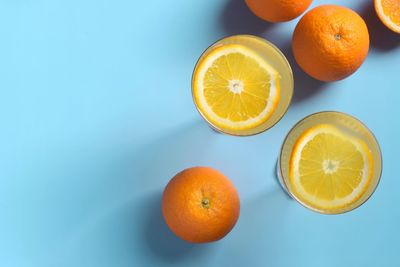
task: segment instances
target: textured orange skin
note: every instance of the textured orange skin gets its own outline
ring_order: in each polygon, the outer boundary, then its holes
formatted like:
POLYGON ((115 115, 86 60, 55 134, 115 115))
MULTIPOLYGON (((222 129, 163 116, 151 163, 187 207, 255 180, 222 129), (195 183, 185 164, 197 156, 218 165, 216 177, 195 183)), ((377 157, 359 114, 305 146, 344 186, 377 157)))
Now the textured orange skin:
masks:
POLYGON ((293 54, 300 67, 307 73, 314 78, 323 81, 329 82, 344 79, 356 71, 363 63, 368 53, 369 47, 369 35, 367 27, 363 19, 356 13, 350 9, 344 7, 333 5, 323 5, 315 8, 306 13, 298 23, 293 34, 292 45, 293 54), (335 34, 340 34, 340 40, 335 39, 335 34))
POLYGON ((246 0, 246 3, 252 12, 257 16, 264 20, 271 22, 282 22, 289 21, 297 17, 303 13, 309 6, 313 0, 246 0))
POLYGON ((200 243, 216 241, 222 238, 231 231, 238 219, 240 211, 240 203, 238 194, 232 183, 221 173, 209 167, 194 167, 185 170, 179 173, 170 180, 164 191, 162 201, 162 212, 165 220, 170 229, 179 237, 191 243, 200 243), (203 207, 202 202, 204 197, 208 198, 210 202, 210 208, 203 207))

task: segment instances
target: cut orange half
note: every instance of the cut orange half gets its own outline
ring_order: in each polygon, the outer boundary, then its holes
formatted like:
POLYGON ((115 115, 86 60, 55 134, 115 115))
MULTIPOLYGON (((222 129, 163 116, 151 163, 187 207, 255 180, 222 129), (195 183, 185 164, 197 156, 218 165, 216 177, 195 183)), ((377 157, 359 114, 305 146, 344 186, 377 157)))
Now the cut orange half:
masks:
POLYGON ((400 33, 400 0, 375 0, 374 3, 376 12, 381 21, 385 24, 384 25, 393 31, 397 33, 400 33))
POLYGON ((328 211, 333 211, 342 209, 356 202, 366 191, 370 183, 373 171, 373 166, 372 155, 364 141, 349 135, 340 130, 335 126, 327 124, 320 124, 305 131, 296 142, 292 151, 290 162, 290 172, 289 176, 291 188, 298 199, 307 205, 319 210, 328 211))
POLYGON ((271 66, 260 56, 252 50, 244 46, 235 44, 230 44, 216 48, 211 52, 201 58, 196 67, 193 77, 193 93, 194 99, 199 110, 206 119, 214 126, 219 129, 233 131, 246 130, 254 128, 266 122, 275 110, 279 99, 280 89, 280 77, 277 71, 271 66))

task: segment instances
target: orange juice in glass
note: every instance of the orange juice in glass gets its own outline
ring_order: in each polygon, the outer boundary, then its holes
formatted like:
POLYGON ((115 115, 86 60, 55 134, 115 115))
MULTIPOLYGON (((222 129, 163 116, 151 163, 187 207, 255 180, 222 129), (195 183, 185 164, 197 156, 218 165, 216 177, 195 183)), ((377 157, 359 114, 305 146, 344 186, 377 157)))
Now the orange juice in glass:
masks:
POLYGON ((192 80, 192 93, 194 102, 202 117, 215 129, 223 133, 239 136, 253 135, 264 131, 270 128, 280 120, 287 110, 293 94, 293 76, 291 68, 283 53, 275 46, 262 38, 250 35, 235 35, 218 41, 212 45, 201 55, 194 69, 192 80))
POLYGON ((304 206, 319 213, 330 214, 339 214, 355 209, 367 201, 377 187, 381 176, 382 166, 382 159, 379 145, 373 134, 362 122, 347 114, 338 112, 318 112, 303 119, 294 126, 288 134, 283 144, 278 162, 278 176, 282 185, 289 195, 304 206))

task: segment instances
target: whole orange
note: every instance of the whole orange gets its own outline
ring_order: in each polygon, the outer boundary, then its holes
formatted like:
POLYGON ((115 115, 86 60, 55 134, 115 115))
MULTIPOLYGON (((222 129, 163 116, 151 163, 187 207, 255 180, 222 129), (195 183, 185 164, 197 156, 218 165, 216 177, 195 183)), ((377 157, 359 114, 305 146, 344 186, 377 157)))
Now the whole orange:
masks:
POLYGON ((369 35, 367 27, 363 19, 356 13, 350 9, 335 5, 323 5, 315 8, 306 13, 298 23, 293 34, 292 45, 293 54, 300 67, 308 74, 316 79, 329 82, 344 79, 356 71, 363 63, 368 53, 369 47, 369 35))
POLYGON ((230 232, 238 220, 240 209, 240 203, 238 194, 235 188, 228 178, 218 171, 209 167, 193 167, 182 171, 173 177, 165 188, 162 199, 162 212, 165 220, 170 229, 179 237, 189 242, 196 243, 201 243, 215 241, 220 239, 230 232))
POLYGON ((303 13, 309 6, 313 0, 246 0, 247 5, 254 14, 264 20, 271 22, 282 22, 291 20, 297 17, 303 13))

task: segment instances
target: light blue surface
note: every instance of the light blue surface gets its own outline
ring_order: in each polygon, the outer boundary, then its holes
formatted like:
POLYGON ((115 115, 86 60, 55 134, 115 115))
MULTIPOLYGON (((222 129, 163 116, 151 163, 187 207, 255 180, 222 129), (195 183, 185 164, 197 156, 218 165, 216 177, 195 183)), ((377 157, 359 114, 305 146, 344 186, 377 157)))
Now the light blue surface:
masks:
MULTIPOLYGON (((289 51, 291 35, 297 21, 273 25, 262 22, 251 14, 240 0, 163 0, 143 1, 121 0, 15 0, 0 2, 0 241, 0 266, 11 267, 195 266, 308 266, 399 266, 400 222, 400 181, 399 177, 400 134, 399 113, 400 38, 382 27, 372 10, 371 1, 329 1, 352 7, 361 12, 366 19, 371 33, 371 47, 367 60, 357 73, 342 82, 325 84, 314 81, 297 68, 289 51), (275 180, 274 169, 281 142, 292 125, 307 114, 323 110, 336 110, 350 113, 365 122, 377 136, 383 152, 384 166, 382 181, 372 198, 359 209, 343 215, 329 216, 313 213, 286 197, 275 180), (280 47, 288 57, 295 71, 295 98, 286 116, 272 129, 255 137, 240 138, 221 135, 210 130, 193 106, 190 90, 191 73, 198 57, 206 47, 219 38, 236 33, 253 33, 268 39, 280 47), (171 177, 180 170, 194 165, 207 165, 217 168, 230 177, 240 193, 242 207, 240 219, 232 232, 220 242, 203 245, 189 245, 175 238, 166 228, 160 214, 160 198, 163 188, 171 177)), ((314 1, 314 7, 326 1, 314 1)))

